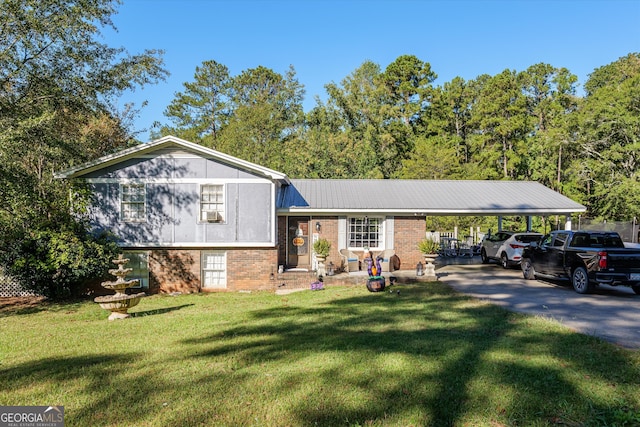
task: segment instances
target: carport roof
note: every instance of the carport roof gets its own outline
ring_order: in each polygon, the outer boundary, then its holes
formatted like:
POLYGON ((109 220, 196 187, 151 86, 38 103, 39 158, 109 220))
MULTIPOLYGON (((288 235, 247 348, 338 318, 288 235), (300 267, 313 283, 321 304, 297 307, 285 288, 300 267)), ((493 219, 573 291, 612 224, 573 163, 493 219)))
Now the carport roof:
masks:
POLYGON ((292 179, 291 184, 281 187, 278 197, 278 212, 282 214, 303 215, 314 213, 369 213, 409 215, 540 215, 567 214, 586 211, 586 207, 539 183, 528 181, 450 180, 346 180, 292 179))

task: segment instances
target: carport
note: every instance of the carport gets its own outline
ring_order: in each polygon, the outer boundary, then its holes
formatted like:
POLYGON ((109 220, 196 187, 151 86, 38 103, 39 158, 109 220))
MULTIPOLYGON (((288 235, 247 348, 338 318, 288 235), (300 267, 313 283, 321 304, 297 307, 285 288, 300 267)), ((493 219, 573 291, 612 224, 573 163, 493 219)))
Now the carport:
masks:
MULTIPOLYGON (((333 244, 331 258, 341 260, 338 251, 346 248, 359 255, 369 249, 378 252, 394 248, 403 260, 403 264, 412 267, 423 258, 416 247, 418 241, 425 237, 427 216, 497 216, 500 229, 503 216, 523 216, 527 218, 527 226, 531 229, 531 217, 557 215, 565 218, 564 229, 571 229, 571 214, 586 212, 586 207, 539 183, 530 181, 448 180, 347 180, 291 179, 291 183, 282 187, 277 195, 277 210, 280 223, 279 229, 287 231, 279 235, 280 249, 279 259, 281 264, 291 264, 289 255, 297 248, 290 243, 294 239, 304 242, 307 237, 310 244, 320 237, 327 238, 333 244)), ((312 257, 308 262, 315 265, 312 257)))
POLYGON ((565 217, 565 229, 571 229, 571 214, 586 212, 586 207, 539 183, 531 181, 450 180, 341 180, 291 179, 292 184, 281 191, 278 213, 283 214, 313 214, 317 215, 338 214, 369 214, 431 216, 497 216, 501 225, 503 216, 525 216, 530 229, 532 216, 543 216, 556 215, 565 217))

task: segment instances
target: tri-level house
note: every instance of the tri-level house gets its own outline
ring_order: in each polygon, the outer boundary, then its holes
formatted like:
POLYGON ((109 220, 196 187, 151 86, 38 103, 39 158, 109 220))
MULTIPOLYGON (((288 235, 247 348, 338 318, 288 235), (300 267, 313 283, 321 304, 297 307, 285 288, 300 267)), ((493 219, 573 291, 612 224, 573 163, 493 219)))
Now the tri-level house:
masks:
POLYGON ((272 289, 278 284, 274 278, 280 270, 313 270, 316 266, 312 245, 315 238, 324 237, 332 243, 329 259, 339 271, 349 261, 340 254, 346 251, 360 258, 365 250, 376 253, 393 251, 401 262, 401 269, 413 270, 422 257, 417 248, 418 241, 425 238, 426 215, 565 215, 586 210, 583 206, 539 184, 532 182, 492 181, 339 180, 294 180, 281 173, 172 136, 163 138, 106 156, 59 173, 57 178, 81 180, 88 185, 93 195, 89 210, 90 224, 95 231, 109 231, 115 235, 134 269, 132 276, 139 278, 147 293, 272 289))

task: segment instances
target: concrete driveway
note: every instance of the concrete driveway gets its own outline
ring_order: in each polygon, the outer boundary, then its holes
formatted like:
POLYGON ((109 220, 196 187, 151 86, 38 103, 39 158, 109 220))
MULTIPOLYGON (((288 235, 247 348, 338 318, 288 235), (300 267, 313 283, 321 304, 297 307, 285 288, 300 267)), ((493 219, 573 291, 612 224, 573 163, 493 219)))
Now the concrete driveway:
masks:
POLYGON ((505 269, 493 264, 445 265, 437 269, 439 280, 457 290, 474 297, 494 303, 513 311, 552 318, 572 329, 585 334, 593 335, 627 348, 640 349, 640 295, 635 295, 630 288, 599 286, 593 294, 581 295, 576 293, 569 283, 533 280, 524 280, 519 269, 505 269))

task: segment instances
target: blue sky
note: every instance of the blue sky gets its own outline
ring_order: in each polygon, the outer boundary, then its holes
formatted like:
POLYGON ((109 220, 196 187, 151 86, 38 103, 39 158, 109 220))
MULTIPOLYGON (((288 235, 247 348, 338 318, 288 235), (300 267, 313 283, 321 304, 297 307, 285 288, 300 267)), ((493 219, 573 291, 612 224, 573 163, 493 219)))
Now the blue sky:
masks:
MULTIPOLYGON (((453 0, 449 1, 421 0, 124 0, 113 20, 118 32, 104 30, 104 42, 113 47, 124 47, 131 53, 139 53, 146 49, 163 49, 166 69, 172 74, 166 81, 123 96, 120 103, 149 101, 134 124, 136 130, 150 127, 153 122, 170 123, 163 113, 178 91, 183 91, 183 83, 193 81, 195 68, 207 60, 214 60, 228 67, 232 76, 262 65, 284 75, 291 64, 306 91, 304 106, 306 112, 315 105, 315 96, 326 99, 324 85, 330 82, 339 83, 366 60, 374 61, 383 69, 400 55, 411 54, 430 64, 438 77, 434 84, 440 86, 458 76, 468 80, 483 74, 495 75, 506 69, 521 71, 540 62, 570 69, 582 85, 592 71, 632 52, 640 52, 640 0, 453 0)), ((138 139, 148 140, 148 132, 143 132, 138 139)))

